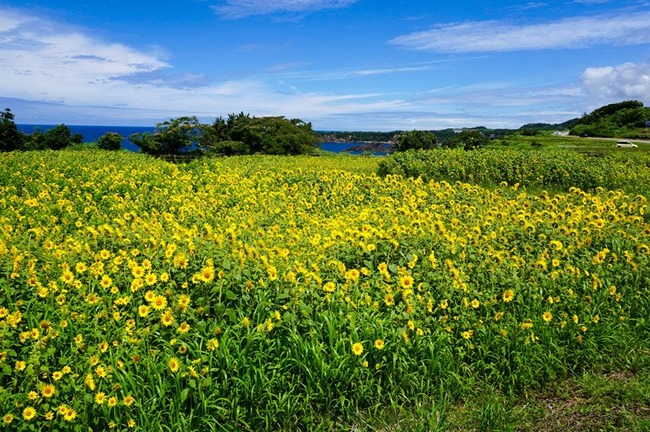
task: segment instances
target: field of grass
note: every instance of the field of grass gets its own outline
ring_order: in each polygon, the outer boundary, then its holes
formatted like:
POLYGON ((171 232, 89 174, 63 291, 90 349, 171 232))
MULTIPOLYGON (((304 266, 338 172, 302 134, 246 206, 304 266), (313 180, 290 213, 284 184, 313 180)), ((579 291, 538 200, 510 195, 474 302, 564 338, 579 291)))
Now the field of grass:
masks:
MULTIPOLYGON (((547 132, 540 132, 538 135, 528 136, 520 134, 511 134, 501 138, 497 138, 490 141, 489 148, 532 149, 571 149, 586 152, 595 152, 599 153, 608 152, 629 152, 629 149, 616 149, 616 138, 587 138, 572 136, 557 136, 547 132)), ((632 139, 630 140, 638 144, 638 149, 632 150, 636 152, 645 152, 650 151, 650 143, 644 140, 650 140, 650 136, 645 129, 640 129, 636 134, 642 139, 632 139)))
POLYGON ((527 192, 512 184, 489 188, 470 183, 377 174, 380 158, 337 156, 301 157, 255 156, 197 160, 180 166, 136 154, 94 151, 66 151, 0 154, 0 424, 7 430, 206 430, 557 430, 576 429, 641 430, 649 425, 650 307, 650 229, 647 197, 618 190, 569 188, 556 194, 527 192))

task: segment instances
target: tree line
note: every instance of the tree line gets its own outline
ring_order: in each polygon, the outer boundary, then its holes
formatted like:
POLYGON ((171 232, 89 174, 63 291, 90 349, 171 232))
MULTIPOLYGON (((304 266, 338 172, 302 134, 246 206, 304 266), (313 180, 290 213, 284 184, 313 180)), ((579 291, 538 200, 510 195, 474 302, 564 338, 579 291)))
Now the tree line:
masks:
MULTIPOLYGON (((154 131, 132 134, 127 138, 144 153, 155 156, 192 155, 212 154, 225 156, 255 154, 294 155, 312 153, 318 146, 319 140, 310 123, 297 119, 288 119, 282 116, 256 117, 242 113, 216 118, 212 124, 202 124, 196 116, 186 116, 174 118, 157 123, 154 131)), ((38 130, 31 134, 25 134, 18 129, 14 121, 14 115, 8 107, 0 115, 0 151, 26 150, 59 150, 74 144, 81 144, 84 138, 79 134, 71 134, 70 128, 63 124, 57 126, 44 132, 38 130)), ((469 130, 453 134, 441 142, 436 132, 417 130, 406 132, 396 132, 391 136, 394 151, 404 151, 412 149, 461 148, 468 150, 482 147, 488 143, 488 139, 481 130, 469 130)), ((120 150, 125 137, 115 132, 108 132, 97 141, 98 148, 108 150, 120 150)), ((382 133, 373 134, 369 133, 365 137, 379 138, 382 133)))
MULTIPOLYGON (((216 118, 212 124, 203 124, 194 115, 174 118, 158 123, 154 132, 133 134, 127 138, 144 153, 156 156, 209 154, 228 155, 264 154, 291 155, 312 153, 318 146, 318 141, 331 140, 391 142, 394 152, 412 149, 459 148, 470 150, 483 147, 489 142, 489 135, 504 135, 508 130, 490 130, 480 127, 459 132, 449 129, 438 131, 426 131, 422 130, 385 132, 313 132, 311 124, 298 119, 288 119, 282 116, 256 117, 242 113, 216 118)), ((610 137, 615 136, 621 137, 633 135, 635 130, 644 126, 650 119, 650 109, 638 101, 624 101, 600 107, 591 113, 558 125, 536 124, 525 125, 519 130, 523 134, 535 134, 540 131, 569 127, 571 135, 580 135, 610 137)), ((7 107, 0 115, 0 151, 53 149, 58 150, 83 141, 81 134, 72 134, 69 127, 62 124, 44 132, 38 130, 29 135, 19 131, 14 121, 15 116, 7 107)), ((119 150, 125 137, 112 131, 98 139, 97 145, 102 149, 119 150)))
POLYGON ((52 150, 59 150, 74 144, 80 144, 83 140, 83 136, 77 133, 71 134, 70 128, 63 124, 58 125, 44 132, 37 130, 30 134, 26 134, 19 130, 14 121, 15 116, 8 107, 2 112, 0 112, 0 151, 10 151, 17 150, 22 151, 51 149, 52 150))
POLYGON ((286 155, 309 154, 318 146, 311 124, 298 119, 288 119, 282 116, 264 117, 256 117, 243 113, 231 114, 226 118, 218 117, 211 125, 203 124, 194 116, 187 116, 168 120, 157 124, 156 130, 152 133, 145 132, 131 135, 129 139, 145 153, 158 156, 163 155, 170 155, 203 153, 225 155, 267 154, 286 155))
MULTIPOLYGON (((170 119, 156 124, 156 129, 152 132, 136 133, 127 137, 144 153, 155 156, 210 154, 229 155, 261 154, 292 155, 312 153, 317 146, 317 140, 310 124, 298 119, 288 119, 282 116, 266 117, 256 117, 243 113, 231 114, 227 118, 219 117, 211 124, 203 124, 194 116, 186 116, 170 119)), ((0 115, 0 151, 18 151, 53 149, 58 150, 83 141, 81 134, 72 134, 68 126, 61 124, 45 132, 37 131, 29 135, 20 131, 14 121, 14 115, 8 107, 0 115)), ((98 139, 97 147, 108 150, 119 150, 125 137, 115 132, 109 132, 98 139)))

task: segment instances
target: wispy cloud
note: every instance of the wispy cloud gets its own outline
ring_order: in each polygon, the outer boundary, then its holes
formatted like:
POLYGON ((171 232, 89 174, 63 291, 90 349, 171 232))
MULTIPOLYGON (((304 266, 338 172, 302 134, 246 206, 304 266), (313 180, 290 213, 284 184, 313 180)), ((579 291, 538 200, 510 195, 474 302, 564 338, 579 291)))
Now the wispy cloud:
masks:
POLYGON ((429 30, 402 35, 391 40, 391 44, 415 50, 456 53, 457 52, 495 52, 529 50, 580 48, 602 45, 628 45, 650 43, 650 11, 624 14, 566 18, 555 21, 523 25, 516 25, 500 21, 483 21, 456 23, 436 26, 429 30))
POLYGON ((524 11, 528 10, 541 8, 549 6, 548 5, 548 4, 544 2, 531 2, 520 5, 516 5, 511 7, 511 9, 520 11, 524 11))
POLYGON ((283 74, 283 77, 288 78, 299 79, 303 81, 331 81, 361 78, 372 76, 393 74, 424 71, 432 69, 432 66, 410 66, 387 68, 358 69, 354 70, 311 71, 288 72, 283 74))
POLYGON ((31 92, 39 92, 46 98, 48 93, 64 89, 73 94, 74 88, 87 83, 92 83, 119 76, 156 71, 170 67, 167 63, 154 55, 142 52, 121 44, 106 42, 93 38, 76 29, 22 13, 12 9, 0 8, 0 16, 9 17, 10 25, 0 23, 0 56, 3 60, 0 67, 3 78, 0 82, 0 86, 5 94, 19 88, 30 89, 31 92))
POLYGON ((2 11, 3 12, 0 16, 0 34, 9 32, 20 27, 26 22, 30 20, 30 17, 22 15, 16 11, 9 8, 3 8, 2 11))
POLYGON ((413 73, 428 71, 441 67, 443 63, 462 62, 486 58, 482 54, 481 56, 463 57, 457 57, 410 64, 399 65, 395 65, 391 67, 384 67, 353 69, 322 70, 296 71, 287 70, 290 68, 275 69, 272 71, 282 72, 282 77, 298 79, 305 81, 331 81, 364 78, 371 76, 387 75, 413 73))
POLYGON ((238 19, 253 16, 283 14, 299 14, 310 13, 325 9, 330 9, 343 8, 351 5, 359 0, 226 0, 223 4, 212 6, 212 9, 221 17, 227 19, 238 19))
MULTIPOLYGON (((174 66, 174 57, 159 47, 136 47, 96 37, 94 31, 38 17, 28 10, 4 7, 0 3, 0 103, 13 109, 19 122, 53 123, 74 121, 78 124, 153 124, 166 118, 184 115, 195 115, 210 122, 214 117, 242 111, 257 115, 279 115, 311 121, 315 128, 345 130, 362 128, 366 130, 426 129, 467 126, 517 127, 524 123, 542 121, 553 123, 573 118, 571 106, 578 115, 584 111, 581 101, 598 92, 629 98, 650 91, 647 84, 649 64, 631 64, 586 70, 579 86, 572 82, 561 82, 535 88, 515 82, 468 82, 464 86, 437 80, 434 73, 430 74, 431 91, 400 90, 417 86, 393 87, 382 85, 387 82, 405 80, 427 71, 448 67, 439 64, 484 58, 486 54, 454 56, 426 62, 412 61, 384 63, 379 58, 375 66, 325 70, 309 70, 310 60, 287 61, 265 70, 259 70, 227 80, 218 80, 200 70, 178 71, 174 66), (319 86, 311 82, 342 80, 335 85, 319 86)), ((332 8, 335 2, 306 2, 313 8, 327 4, 332 8)), ((650 17, 645 12, 642 17, 650 22, 650 17)))
POLYGON ((351 113, 369 110, 396 109, 402 106, 402 100, 385 98, 383 94, 376 92, 355 92, 351 93, 316 91, 305 92, 295 88, 290 92, 279 91, 272 74, 251 78, 244 77, 223 81, 215 81, 200 73, 175 73, 171 59, 164 59, 158 47, 144 50, 95 38, 90 32, 33 16, 26 12, 0 6, 0 17, 12 17, 0 20, 0 95, 6 101, 22 101, 18 105, 30 111, 22 113, 15 110, 17 116, 48 118, 56 122, 72 117, 91 124, 99 124, 102 115, 121 120, 123 124, 149 124, 170 117, 193 114, 208 119, 234 112, 244 111, 256 115, 282 115, 300 118, 310 121, 332 113, 351 113))

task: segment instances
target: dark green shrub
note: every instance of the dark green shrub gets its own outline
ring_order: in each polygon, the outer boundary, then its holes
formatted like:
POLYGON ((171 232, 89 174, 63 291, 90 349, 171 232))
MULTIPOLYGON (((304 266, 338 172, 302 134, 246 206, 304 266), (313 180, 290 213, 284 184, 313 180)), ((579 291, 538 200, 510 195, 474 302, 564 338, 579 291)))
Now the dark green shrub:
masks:
POLYGON ((114 151, 116 150, 120 150, 123 137, 119 134, 115 132, 108 132, 100 137, 98 141, 98 145, 101 149, 114 151))
POLYGON ((230 156, 235 155, 242 155, 249 154, 249 150, 248 146, 244 143, 240 141, 220 141, 215 143, 210 146, 209 151, 218 155, 230 156))
POLYGON ((21 147, 25 138, 23 134, 18 129, 14 121, 15 116, 8 107, 2 112, 0 114, 0 151, 11 151, 21 147))
POLYGON ((461 132, 453 136, 445 142, 443 143, 443 147, 454 148, 462 148, 465 150, 472 150, 481 148, 485 146, 490 140, 482 133, 478 131, 471 130, 461 132))
POLYGON ((169 155, 175 155, 189 152, 198 149, 200 141, 204 134, 204 130, 206 126, 201 124, 195 116, 186 116, 178 118, 172 119, 156 124, 157 129, 153 134, 148 132, 132 134, 129 138, 144 153, 156 156, 169 155))
POLYGON ((414 130, 400 135, 396 138, 395 151, 400 152, 411 150, 425 150, 434 148, 437 143, 437 136, 432 132, 414 130))

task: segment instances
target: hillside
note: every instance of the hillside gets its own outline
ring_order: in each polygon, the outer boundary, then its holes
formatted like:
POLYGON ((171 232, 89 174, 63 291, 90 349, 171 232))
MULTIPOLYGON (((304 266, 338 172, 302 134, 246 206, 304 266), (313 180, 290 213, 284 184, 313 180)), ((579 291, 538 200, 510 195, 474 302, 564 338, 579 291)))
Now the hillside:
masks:
POLYGON ((635 138, 640 136, 639 128, 643 128, 645 124, 650 118, 650 107, 644 107, 643 103, 638 101, 624 101, 619 103, 610 104, 597 109, 579 119, 576 123, 570 130, 571 135, 606 137, 624 137, 635 138))

